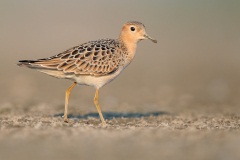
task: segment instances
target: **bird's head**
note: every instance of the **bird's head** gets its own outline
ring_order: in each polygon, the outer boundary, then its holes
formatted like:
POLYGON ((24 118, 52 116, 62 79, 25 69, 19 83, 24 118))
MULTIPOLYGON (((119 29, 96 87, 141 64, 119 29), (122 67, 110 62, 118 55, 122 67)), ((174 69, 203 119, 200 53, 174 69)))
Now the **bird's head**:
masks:
POLYGON ((149 36, 146 32, 145 25, 140 22, 135 21, 132 21, 125 23, 122 28, 120 35, 120 39, 128 43, 135 43, 139 42, 139 41, 144 39, 148 39, 155 43, 157 43, 157 40, 154 39, 149 36))

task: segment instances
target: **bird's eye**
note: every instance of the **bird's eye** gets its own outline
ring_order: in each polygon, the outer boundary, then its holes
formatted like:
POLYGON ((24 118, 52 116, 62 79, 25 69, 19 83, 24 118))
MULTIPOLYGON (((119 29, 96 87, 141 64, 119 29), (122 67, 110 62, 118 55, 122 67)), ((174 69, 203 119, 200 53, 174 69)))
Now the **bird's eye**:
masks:
POLYGON ((131 31, 135 31, 135 27, 131 27, 130 29, 131 31))

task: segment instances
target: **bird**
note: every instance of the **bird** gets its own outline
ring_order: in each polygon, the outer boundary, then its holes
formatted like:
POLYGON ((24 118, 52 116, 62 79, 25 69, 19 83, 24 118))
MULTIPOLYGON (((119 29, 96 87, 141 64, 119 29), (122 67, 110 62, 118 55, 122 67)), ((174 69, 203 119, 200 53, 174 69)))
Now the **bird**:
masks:
POLYGON ((118 76, 133 60, 135 55, 138 42, 145 39, 148 39, 157 44, 157 40, 153 39, 146 33, 146 29, 144 24, 140 22, 136 21, 129 21, 124 23, 121 29, 119 37, 116 39, 101 39, 93 41, 89 41, 80 45, 73 47, 51 57, 34 60, 20 60, 17 65, 21 67, 27 67, 57 78, 66 79, 73 81, 73 83, 66 89, 65 94, 65 103, 64 112, 63 119, 64 117, 64 122, 68 123, 68 109, 69 97, 72 89, 77 85, 82 85, 93 86, 96 90, 93 100, 101 121, 101 125, 105 126, 106 124, 105 120, 102 114, 100 106, 98 101, 99 93, 99 89, 110 82, 118 76))

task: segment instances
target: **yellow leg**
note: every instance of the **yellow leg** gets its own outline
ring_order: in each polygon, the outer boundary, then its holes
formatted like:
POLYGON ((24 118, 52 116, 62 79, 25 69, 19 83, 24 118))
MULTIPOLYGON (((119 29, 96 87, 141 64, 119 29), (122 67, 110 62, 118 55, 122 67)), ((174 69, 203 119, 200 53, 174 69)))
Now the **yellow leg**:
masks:
POLYGON ((68 123, 67 113, 68 109, 68 105, 69 97, 71 91, 74 87, 76 84, 76 82, 75 82, 66 90, 65 97, 65 103, 64 118, 64 122, 68 123))
POLYGON ((99 115, 103 126, 107 124, 106 123, 104 119, 99 105, 98 100, 98 89, 96 89, 94 100, 94 103, 98 112, 99 115))

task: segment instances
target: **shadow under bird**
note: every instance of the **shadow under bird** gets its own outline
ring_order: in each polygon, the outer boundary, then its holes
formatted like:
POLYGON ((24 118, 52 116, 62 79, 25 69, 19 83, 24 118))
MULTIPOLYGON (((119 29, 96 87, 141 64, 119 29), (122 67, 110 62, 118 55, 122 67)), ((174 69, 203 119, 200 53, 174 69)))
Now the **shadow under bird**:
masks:
POLYGON ((130 64, 134 57, 136 52, 137 43, 141 40, 148 39, 157 44, 157 40, 154 39, 147 35, 144 24, 140 22, 135 21, 131 21, 124 24, 121 30, 120 35, 118 39, 103 39, 95 41, 90 41, 74 47, 56 55, 46 58, 34 60, 21 60, 17 65, 30 68, 47 74, 54 77, 59 78, 69 79, 73 81, 73 84, 66 90, 65 99, 64 122, 68 122, 68 118, 67 116, 69 96, 71 91, 76 84, 81 85, 87 85, 92 86, 96 88, 96 90, 94 98, 94 102, 102 123, 102 126, 106 124, 99 105, 98 101, 98 97, 99 89, 111 81, 115 78, 130 64))

